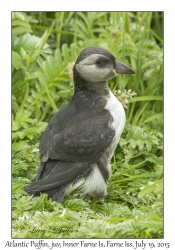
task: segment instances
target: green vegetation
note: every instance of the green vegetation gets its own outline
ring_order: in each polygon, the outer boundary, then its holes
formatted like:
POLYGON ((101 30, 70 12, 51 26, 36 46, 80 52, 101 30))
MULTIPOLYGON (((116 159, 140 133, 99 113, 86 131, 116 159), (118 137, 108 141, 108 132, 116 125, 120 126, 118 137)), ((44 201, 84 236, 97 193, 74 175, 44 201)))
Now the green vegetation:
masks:
POLYGON ((163 42, 162 38, 163 16, 162 12, 57 12, 12 12, 12 131, 12 173, 13 177, 12 184, 12 237, 17 238, 163 238, 163 133, 163 42), (72 68, 80 51, 87 46, 98 46, 106 49, 115 55, 117 59, 131 66, 136 72, 135 76, 127 75, 120 75, 109 81, 109 85, 126 109, 127 123, 121 139, 112 160, 112 168, 113 172, 108 184, 108 194, 105 198, 105 206, 100 205, 96 199, 89 202, 89 198, 83 200, 74 198, 74 194, 68 195, 62 205, 54 202, 44 194, 39 197, 31 198, 22 189, 34 179, 39 161, 39 152, 38 148, 41 135, 50 119, 57 110, 68 102, 73 94, 73 83, 72 68))

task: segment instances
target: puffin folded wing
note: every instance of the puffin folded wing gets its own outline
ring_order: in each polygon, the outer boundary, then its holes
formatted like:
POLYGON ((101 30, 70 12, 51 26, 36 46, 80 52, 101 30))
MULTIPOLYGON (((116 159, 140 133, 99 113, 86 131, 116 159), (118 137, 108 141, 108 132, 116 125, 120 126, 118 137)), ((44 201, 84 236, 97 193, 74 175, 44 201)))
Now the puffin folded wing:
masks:
MULTIPOLYGON (((57 162, 49 174, 42 178, 33 182, 26 187, 25 186, 25 191, 29 194, 31 195, 38 196, 41 194, 39 193, 45 193, 54 200, 61 203, 63 201, 67 186, 71 183, 77 181, 89 171, 92 167, 92 165, 83 163, 67 162, 57 162)), ((49 159, 45 164, 45 168, 47 168, 47 164, 49 163, 49 159)))

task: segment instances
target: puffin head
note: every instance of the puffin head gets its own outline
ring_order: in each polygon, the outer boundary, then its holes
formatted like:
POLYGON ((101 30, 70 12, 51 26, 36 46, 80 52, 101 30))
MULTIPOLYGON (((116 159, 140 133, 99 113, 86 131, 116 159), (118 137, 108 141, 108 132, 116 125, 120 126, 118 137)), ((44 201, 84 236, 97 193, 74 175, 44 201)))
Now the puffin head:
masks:
POLYGON ((74 76, 78 73, 85 81, 90 82, 102 82, 106 81, 111 78, 115 77, 118 74, 133 74, 135 73, 133 69, 126 65, 118 61, 117 60, 111 53, 104 49, 96 47, 87 47, 80 53, 75 63, 74 70, 74 76))

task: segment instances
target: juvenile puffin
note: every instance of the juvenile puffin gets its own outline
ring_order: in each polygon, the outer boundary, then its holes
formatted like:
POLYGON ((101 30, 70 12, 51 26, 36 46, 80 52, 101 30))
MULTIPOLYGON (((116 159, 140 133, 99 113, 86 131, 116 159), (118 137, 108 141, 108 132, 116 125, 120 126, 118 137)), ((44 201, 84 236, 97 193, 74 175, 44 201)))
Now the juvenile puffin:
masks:
POLYGON ((98 47, 87 47, 81 52, 76 61, 73 69, 74 83, 74 95, 68 104, 58 110, 58 111, 51 119, 46 129, 41 138, 40 145, 40 164, 34 181, 25 188, 26 192, 31 195, 37 196, 41 193, 47 193, 48 197, 57 202, 62 203, 64 199, 65 194, 69 193, 73 190, 78 189, 85 194, 88 194, 92 197, 103 198, 107 192, 107 184, 111 171, 110 161, 123 131, 125 124, 125 112, 121 104, 115 96, 113 95, 108 86, 107 80, 114 77, 118 74, 135 74, 134 70, 128 66, 116 60, 114 56, 106 50, 98 47))

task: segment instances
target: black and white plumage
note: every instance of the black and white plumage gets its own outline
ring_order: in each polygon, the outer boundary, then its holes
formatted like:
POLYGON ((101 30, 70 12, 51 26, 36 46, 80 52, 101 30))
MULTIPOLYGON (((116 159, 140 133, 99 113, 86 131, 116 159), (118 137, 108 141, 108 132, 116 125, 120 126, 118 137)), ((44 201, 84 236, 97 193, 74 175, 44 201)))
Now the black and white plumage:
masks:
POLYGON ((68 104, 60 109, 52 118, 42 136, 40 144, 40 162, 35 181, 25 188, 26 192, 36 196, 43 192, 48 194, 54 201, 62 202, 66 193, 78 188, 85 193, 93 197, 103 198, 107 192, 107 181, 111 172, 110 162, 115 149, 118 143, 125 124, 125 113, 121 104, 118 100, 112 93, 108 87, 107 80, 119 74, 131 74, 135 73, 131 68, 122 63, 117 61, 114 56, 107 51, 103 49, 95 47, 88 47, 81 52, 76 62, 73 70, 74 76, 74 95, 68 104))

